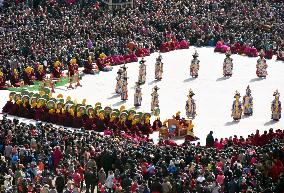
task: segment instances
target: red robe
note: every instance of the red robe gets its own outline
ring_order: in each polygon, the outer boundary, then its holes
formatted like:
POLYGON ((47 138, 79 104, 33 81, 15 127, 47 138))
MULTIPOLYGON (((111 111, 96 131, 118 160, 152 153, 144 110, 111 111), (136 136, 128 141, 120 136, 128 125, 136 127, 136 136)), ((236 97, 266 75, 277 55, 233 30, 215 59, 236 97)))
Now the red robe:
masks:
POLYGON ((53 153, 53 158, 54 168, 55 170, 58 166, 62 158, 62 153, 60 149, 58 148, 56 148, 53 153))

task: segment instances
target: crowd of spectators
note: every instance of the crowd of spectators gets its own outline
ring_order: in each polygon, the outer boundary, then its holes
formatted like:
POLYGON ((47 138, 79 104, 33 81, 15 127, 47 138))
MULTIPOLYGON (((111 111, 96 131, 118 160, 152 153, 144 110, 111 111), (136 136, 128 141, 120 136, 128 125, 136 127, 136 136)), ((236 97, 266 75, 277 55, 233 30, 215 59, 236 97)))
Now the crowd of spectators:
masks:
POLYGON ((135 9, 129 8, 110 11, 99 1, 93 0, 81 0, 76 3, 67 5, 64 0, 42 1, 38 0, 30 1, 14 1, 4 0, 0 9, 1 25, 0 66, 27 66, 38 62, 42 64, 51 65, 57 60, 67 65, 72 57, 76 57, 78 62, 82 66, 82 60, 86 60, 90 52, 94 53, 97 58, 102 51, 107 55, 126 54, 138 48, 147 48, 152 52, 159 49, 162 43, 170 40, 188 40, 191 45, 208 46, 214 46, 218 40, 223 40, 227 45, 237 42, 265 50, 272 48, 275 52, 283 47, 283 21, 284 5, 282 0, 198 0, 193 1, 179 0, 175 1, 161 0, 135 0, 135 9), (130 49, 127 44, 134 41, 135 47, 130 49))
POLYGON ((79 130, 70 130, 43 123, 29 124, 22 123, 15 119, 11 120, 4 117, 0 124, 1 129, 0 136, 0 150, 1 154, 0 169, 0 180, 6 192, 42 192, 46 193, 77 192, 83 191, 94 192, 95 187, 99 192, 164 193, 213 192, 211 193, 224 192, 234 193, 245 192, 265 192, 282 193, 284 189, 283 163, 284 154, 283 131, 279 130, 275 131, 271 130, 261 135, 257 133, 249 137, 256 143, 247 143, 243 140, 235 137, 227 139, 222 147, 216 146, 212 131, 207 137, 206 146, 198 144, 194 145, 187 142, 179 146, 154 145, 151 141, 137 141, 116 136, 104 136, 98 133, 79 130), (267 140, 260 145, 256 140, 258 138, 267 140))

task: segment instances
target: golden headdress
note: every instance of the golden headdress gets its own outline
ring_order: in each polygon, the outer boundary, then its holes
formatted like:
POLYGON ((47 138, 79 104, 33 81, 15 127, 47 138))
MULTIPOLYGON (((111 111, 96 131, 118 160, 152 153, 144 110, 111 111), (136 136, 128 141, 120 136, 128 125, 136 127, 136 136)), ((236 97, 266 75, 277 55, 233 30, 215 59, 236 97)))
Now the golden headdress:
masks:
POLYGON ((54 67, 56 67, 60 66, 61 63, 57 60, 54 64, 54 67))
POLYGON ((99 56, 100 59, 105 59, 107 57, 105 53, 102 52, 99 56))
POLYGON ((72 58, 70 61, 71 66, 72 65, 77 63, 77 62, 76 58, 72 58))
POLYGON ((29 66, 25 68, 25 72, 28 73, 32 73, 33 69, 33 68, 29 66))
POLYGON ((62 94, 58 94, 57 97, 58 98, 63 98, 63 95, 62 94))
POLYGON ((43 70, 43 65, 38 65, 38 70, 41 71, 43 70))

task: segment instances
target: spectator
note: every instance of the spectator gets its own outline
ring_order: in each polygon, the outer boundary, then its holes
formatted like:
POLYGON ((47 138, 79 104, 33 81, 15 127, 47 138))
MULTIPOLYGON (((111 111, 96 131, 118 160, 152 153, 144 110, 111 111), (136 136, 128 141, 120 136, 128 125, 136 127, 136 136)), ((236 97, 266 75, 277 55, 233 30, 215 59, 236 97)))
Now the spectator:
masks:
POLYGON ((166 179, 164 179, 162 186, 162 193, 170 193, 172 191, 172 187, 170 182, 166 179))
POLYGON ((59 174, 56 178, 55 183, 55 187, 57 191, 57 193, 63 193, 63 192, 65 185, 65 181, 63 176, 59 173, 59 174))
POLYGON ((211 132, 207 135, 206 140, 206 147, 214 147, 214 142, 213 131, 209 131, 211 132))
MULTIPOLYGON (((7 162, 3 155, 0 161, 0 180, 5 176, 11 176, 10 180, 4 183, 5 179, 2 179, 6 189, 11 189, 14 185, 19 192, 48 192, 78 192, 84 187, 79 183, 84 179, 87 193, 94 192, 96 185, 101 192, 109 191, 141 192, 145 193, 154 192, 222 192, 247 192, 251 191, 260 192, 268 191, 277 193, 283 190, 283 130, 272 131, 266 137, 267 143, 260 146, 253 146, 246 139, 241 143, 228 146, 229 139, 223 140, 224 146, 219 149, 212 147, 208 148, 202 145, 195 146, 187 142, 179 146, 155 145, 151 142, 128 139, 118 134, 114 136, 105 136, 94 132, 70 130, 47 124, 38 123, 36 127, 5 118, 0 123, 0 143, 6 148, 5 140, 8 133, 12 133, 10 143, 12 155, 18 155, 18 161, 13 164, 11 156, 7 162), (50 157, 58 147, 57 141, 60 141, 61 158, 57 166, 49 163, 50 157), (107 180, 104 170, 104 157, 109 157, 110 165, 106 168, 113 168, 108 173, 107 180), (96 163, 93 168, 83 156, 89 154, 94 161, 89 163, 96 163), (30 142, 33 138, 37 143, 37 150, 33 150, 30 142), (96 172, 97 167, 101 168, 97 175, 96 172), (34 136, 30 135, 31 132, 39 134, 34 136), (51 185, 55 181, 55 189, 51 185)), ((253 134, 248 137, 253 141, 253 134)))
POLYGON ((95 187, 98 182, 98 178, 96 174, 96 167, 95 169, 89 168, 87 168, 85 174, 84 173, 86 188, 86 193, 90 193, 90 189, 91 191, 91 193, 94 193, 95 187))

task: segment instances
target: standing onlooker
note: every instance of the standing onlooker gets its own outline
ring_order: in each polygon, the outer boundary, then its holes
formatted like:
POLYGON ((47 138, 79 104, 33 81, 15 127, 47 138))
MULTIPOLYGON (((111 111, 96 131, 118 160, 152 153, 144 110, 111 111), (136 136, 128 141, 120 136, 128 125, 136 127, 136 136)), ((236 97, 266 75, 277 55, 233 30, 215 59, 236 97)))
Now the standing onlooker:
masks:
POLYGON ((110 170, 108 173, 108 176, 106 180, 106 186, 108 189, 112 189, 114 184, 114 180, 113 182, 114 178, 114 175, 113 171, 110 170))
POLYGON ((65 182, 64 178, 61 174, 60 172, 56 178, 55 182, 55 186, 58 193, 63 193, 64 188, 65 186, 65 182))
POLYGON ((206 147, 214 147, 214 142, 213 131, 209 131, 211 132, 207 135, 206 140, 206 147))
POLYGON ((86 168, 85 175, 84 173, 86 188, 86 193, 90 193, 88 192, 94 193, 94 191, 95 187, 98 182, 98 177, 96 173, 96 168, 92 169, 90 168, 86 168), (90 190, 91 188, 91 192, 90 190))
POLYGON ((171 183, 165 178, 162 185, 162 192, 165 193, 170 193, 172 189, 171 183))
POLYGON ((106 174, 103 168, 101 168, 98 173, 98 182, 104 184, 106 180, 106 174))

